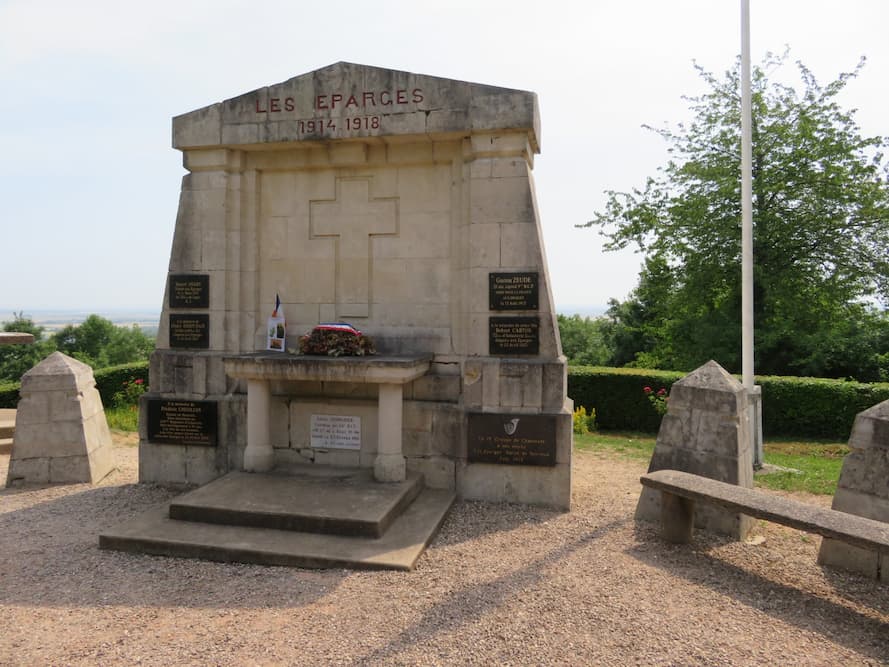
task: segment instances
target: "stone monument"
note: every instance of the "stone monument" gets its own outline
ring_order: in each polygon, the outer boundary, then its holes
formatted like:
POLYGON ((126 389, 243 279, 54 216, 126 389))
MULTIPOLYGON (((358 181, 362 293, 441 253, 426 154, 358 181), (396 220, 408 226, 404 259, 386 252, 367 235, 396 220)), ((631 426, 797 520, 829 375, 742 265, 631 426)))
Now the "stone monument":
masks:
MULTIPOLYGON (((833 509, 879 521, 889 522, 889 399, 859 413, 856 417, 848 444, 851 452, 844 458, 837 489, 832 504, 833 509)), ((889 581, 889 559, 884 555, 824 537, 820 548, 818 562, 865 574, 883 581, 889 581)))
POLYGON ((7 477, 7 487, 16 483, 73 483, 80 482, 97 483, 113 469, 112 443, 103 408, 91 367, 59 352, 54 352, 22 376, 20 395, 16 416, 12 450, 7 477))
POLYGON ((172 144, 183 153, 185 167, 156 351, 151 358, 150 389, 141 403, 140 478, 143 482, 202 484, 233 470, 264 471, 302 465, 367 468, 381 484, 421 473, 427 487, 453 490, 462 498, 520 502, 569 509, 571 492, 572 404, 566 397, 566 363, 561 350, 531 173, 541 134, 536 97, 533 93, 342 62, 175 117, 172 144), (298 337, 322 322, 346 321, 374 340, 379 356, 334 359, 296 355, 298 337), (266 322, 278 296, 286 323, 285 352, 266 352, 266 322))
MULTIPOLYGON (((667 469, 682 471, 749 488, 753 486, 752 452, 750 444, 747 394, 740 382, 711 360, 672 385, 667 412, 662 421, 648 472, 667 469)), ((744 540, 753 526, 753 520, 746 515, 734 514, 703 504, 695 512, 695 526, 744 540)), ((661 521, 661 492, 644 487, 637 506, 636 518, 651 521, 661 521)))

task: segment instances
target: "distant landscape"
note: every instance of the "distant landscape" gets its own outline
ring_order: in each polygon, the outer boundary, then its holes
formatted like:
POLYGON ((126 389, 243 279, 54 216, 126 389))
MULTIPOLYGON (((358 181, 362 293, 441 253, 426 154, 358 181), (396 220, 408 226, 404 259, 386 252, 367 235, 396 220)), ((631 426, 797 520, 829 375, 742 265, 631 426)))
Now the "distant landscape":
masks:
MULTIPOLYGON (((147 309, 41 309, 17 309, 0 307, 0 326, 7 321, 12 321, 16 312, 23 311, 24 316, 45 329, 46 334, 51 334, 67 326, 80 324, 92 313, 109 320, 116 325, 129 327, 135 324, 148 336, 157 336, 160 312, 147 309)), ((565 315, 577 315, 593 318, 603 315, 608 307, 602 306, 569 305, 557 308, 557 313, 565 315)))
POLYGON ((69 325, 80 325, 90 314, 96 314, 119 326, 129 327, 136 324, 147 336, 155 337, 157 333, 159 320, 159 312, 146 309, 44 309, 30 309, 0 308, 0 327, 4 323, 15 319, 15 313, 22 311, 24 316, 45 329, 45 334, 50 335, 69 325))

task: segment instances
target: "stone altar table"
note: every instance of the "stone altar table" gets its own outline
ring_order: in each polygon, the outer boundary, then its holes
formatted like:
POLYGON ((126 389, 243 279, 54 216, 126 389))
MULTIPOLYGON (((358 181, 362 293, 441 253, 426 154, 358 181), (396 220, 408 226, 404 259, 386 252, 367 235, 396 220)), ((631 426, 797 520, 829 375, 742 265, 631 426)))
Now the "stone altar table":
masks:
POLYGON ((378 406, 378 450, 374 465, 374 478, 381 482, 404 482, 406 475, 405 461, 402 451, 402 430, 403 386, 427 373, 432 359, 432 355, 345 357, 301 356, 271 352, 257 353, 223 357, 226 376, 247 381, 247 444, 244 454, 244 471, 260 472, 270 471, 274 464, 274 450, 270 436, 271 381, 298 381, 368 383, 379 385, 378 406))

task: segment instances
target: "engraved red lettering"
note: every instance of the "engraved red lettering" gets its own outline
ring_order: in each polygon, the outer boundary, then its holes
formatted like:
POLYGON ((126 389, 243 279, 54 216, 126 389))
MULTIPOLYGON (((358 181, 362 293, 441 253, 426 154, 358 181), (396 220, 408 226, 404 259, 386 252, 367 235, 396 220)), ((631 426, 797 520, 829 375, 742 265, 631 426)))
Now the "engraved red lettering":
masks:
POLYGON ((380 104, 386 106, 394 104, 391 98, 391 93, 388 91, 382 91, 380 94, 380 104))
POLYGON ((398 104, 407 104, 407 90, 397 90, 397 100, 398 104))
POLYGON ((370 105, 371 106, 375 106, 375 96, 373 92, 363 92, 362 98, 363 106, 368 106, 368 100, 370 105))
POLYGON ((353 106, 358 107, 359 105, 354 95, 350 95, 346 103, 346 108, 353 106))
POLYGON ((318 95, 316 97, 315 108, 318 110, 324 109, 328 109, 327 102, 327 95, 318 95))
POLYGON ((335 109, 337 102, 341 102, 343 98, 341 94, 333 93, 335 94, 331 94, 331 109, 335 109))
POLYGON ((260 104, 260 100, 258 97, 255 102, 255 105, 256 113, 267 113, 267 109, 262 109, 260 104))
POLYGON ((412 90, 413 99, 411 100, 415 103, 421 103, 424 99, 424 97, 421 89, 417 88, 412 90))
POLYGON ((287 97, 284 101, 284 111, 294 111, 295 107, 295 101, 293 97, 287 97))
POLYGON ((270 98, 270 112, 281 112, 280 103, 280 98, 270 98))

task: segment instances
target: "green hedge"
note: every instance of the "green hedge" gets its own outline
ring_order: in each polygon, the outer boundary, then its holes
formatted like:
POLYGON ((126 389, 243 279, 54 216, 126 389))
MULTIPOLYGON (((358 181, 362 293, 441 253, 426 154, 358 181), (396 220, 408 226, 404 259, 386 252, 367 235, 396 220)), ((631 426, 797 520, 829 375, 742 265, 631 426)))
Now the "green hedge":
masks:
POLYGON ((657 432, 661 419, 642 390, 647 386, 656 391, 663 387, 669 391, 673 383, 685 375, 679 372, 638 369, 575 366, 568 369, 568 395, 575 401, 575 407, 595 408, 596 412, 596 421, 599 427, 605 429, 628 430, 647 432, 657 432))
MULTIPOLYGON (((113 395, 120 390, 125 382, 141 378, 147 386, 149 365, 148 361, 144 361, 101 369, 94 371, 94 378, 104 406, 107 407, 111 405, 113 395)), ((19 398, 20 383, 0 384, 0 408, 16 408, 19 398)))
MULTIPOLYGON (((790 436, 824 438, 842 441, 848 439, 855 414, 889 398, 889 383, 868 384, 831 379, 771 376, 756 376, 756 383, 762 386, 763 402, 763 428, 765 436, 790 436)), ((577 366, 568 369, 568 393, 578 407, 595 408, 598 424, 605 429, 631 430, 655 433, 661 420, 642 391, 645 386, 668 389, 685 374, 677 372, 636 369, 577 366)))

